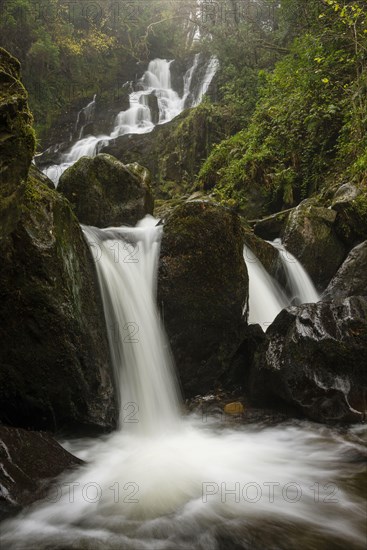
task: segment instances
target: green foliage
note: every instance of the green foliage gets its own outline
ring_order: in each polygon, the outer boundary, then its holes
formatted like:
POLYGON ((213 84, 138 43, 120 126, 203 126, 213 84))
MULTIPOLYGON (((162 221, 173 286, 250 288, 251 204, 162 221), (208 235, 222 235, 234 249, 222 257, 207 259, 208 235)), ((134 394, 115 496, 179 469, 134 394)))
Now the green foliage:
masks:
POLYGON ((240 206, 244 206, 251 191, 255 186, 263 195, 270 211, 291 206, 320 189, 332 171, 345 172, 358 181, 366 177, 367 160, 366 153, 367 108, 366 101, 367 82, 365 65, 367 38, 367 22, 366 9, 362 3, 352 2, 342 4, 328 0, 324 12, 320 13, 309 29, 293 42, 290 53, 277 63, 273 72, 261 74, 265 81, 260 91, 256 108, 248 126, 236 135, 216 146, 200 170, 199 179, 204 188, 210 188, 220 200, 237 200, 240 206))

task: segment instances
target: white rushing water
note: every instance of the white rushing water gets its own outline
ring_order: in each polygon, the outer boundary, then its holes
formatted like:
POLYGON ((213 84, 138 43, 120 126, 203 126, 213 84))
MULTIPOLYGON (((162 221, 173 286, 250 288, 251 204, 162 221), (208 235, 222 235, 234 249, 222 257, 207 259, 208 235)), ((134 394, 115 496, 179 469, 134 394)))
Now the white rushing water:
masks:
POLYGON ((60 163, 48 166, 43 172, 57 185, 61 174, 83 156, 94 157, 103 146, 107 145, 109 141, 126 134, 141 134, 150 132, 158 124, 163 124, 169 122, 178 115, 186 108, 199 105, 207 91, 219 67, 219 63, 216 57, 211 57, 207 63, 204 75, 197 89, 192 90, 193 78, 198 67, 201 54, 196 54, 192 65, 183 77, 183 93, 182 97, 172 89, 171 76, 171 66, 173 60, 155 59, 150 62, 146 71, 138 83, 140 89, 136 91, 132 90, 129 96, 129 108, 116 116, 114 127, 109 135, 95 135, 84 136, 84 126, 92 121, 96 103, 96 97, 84 108, 78 114, 76 125, 77 130, 82 116, 84 123, 80 130, 79 139, 68 152, 61 155, 60 163), (150 103, 156 97, 158 110, 158 121, 153 120, 152 111, 150 103))
POLYGON ((244 257, 248 272, 249 278, 249 288, 248 321, 251 324, 259 324, 265 332, 272 323, 281 310, 292 305, 296 305, 319 302, 320 298, 315 288, 311 279, 301 264, 284 246, 279 239, 268 243, 275 247, 279 252, 279 258, 284 270, 287 281, 288 290, 282 288, 280 284, 268 273, 260 261, 246 245, 244 248, 244 257))
POLYGON ((82 228, 95 255, 97 272, 103 301, 113 365, 120 398, 120 426, 124 425, 124 420, 127 416, 140 421, 125 424, 128 427, 136 424, 135 429, 151 434, 157 431, 164 431, 172 423, 177 426, 179 418, 179 394, 171 356, 165 341, 155 302, 155 279, 159 254, 162 226, 155 227, 157 220, 147 217, 142 225, 135 228, 117 228, 101 229, 90 227, 82 228))
POLYGON ((331 548, 356 550, 364 548, 364 503, 350 487, 350 478, 361 474, 364 465, 354 458, 361 450, 362 427, 346 438, 327 428, 309 423, 288 423, 273 428, 255 424, 246 426, 192 414, 181 418, 178 412, 180 402, 168 345, 156 310, 155 291, 161 228, 156 227, 151 217, 135 228, 84 229, 96 263, 107 323, 111 349, 120 395, 120 428, 116 433, 93 440, 75 440, 64 445, 86 462, 83 466, 60 477, 48 497, 2 523, 2 546, 8 550, 86 549, 91 550, 221 550, 236 548, 259 550, 266 548, 307 550, 331 548))
POLYGON ((300 262, 285 248, 280 239, 278 239, 269 243, 279 250, 281 262, 283 266, 287 279, 287 281, 290 291, 290 296, 291 302, 297 305, 305 303, 314 303, 319 301, 320 297, 310 277, 300 262))
POLYGON ((244 247, 244 256, 249 278, 248 322, 251 324, 260 324, 264 331, 268 328, 280 311, 289 306, 289 301, 285 293, 275 279, 270 276, 260 261, 246 245, 244 247))

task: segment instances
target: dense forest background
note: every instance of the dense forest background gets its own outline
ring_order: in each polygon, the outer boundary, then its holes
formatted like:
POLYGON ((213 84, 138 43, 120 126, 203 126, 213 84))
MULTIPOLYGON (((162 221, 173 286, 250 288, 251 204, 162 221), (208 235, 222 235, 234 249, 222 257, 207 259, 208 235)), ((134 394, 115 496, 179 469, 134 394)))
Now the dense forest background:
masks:
MULTIPOLYGON (((48 131, 59 115, 73 104, 86 104, 96 92, 106 103, 117 99, 125 82, 133 77, 136 66, 156 57, 182 59, 198 51, 217 56, 220 62, 215 98, 208 98, 199 108, 210 121, 215 118, 218 137, 202 161, 197 181, 219 200, 230 206, 245 204, 249 187, 254 181, 262 187, 274 210, 296 204, 303 198, 321 190, 330 182, 352 181, 365 185, 367 169, 367 9, 365 0, 286 0, 278 1, 224 0, 217 1, 177 0, 134 1, 106 0, 97 2, 54 0, 36 2, 32 0, 0 0, 0 31, 3 46, 20 59, 34 117, 39 150, 48 131)), ((366 212, 367 206, 361 198, 360 210, 366 212)))

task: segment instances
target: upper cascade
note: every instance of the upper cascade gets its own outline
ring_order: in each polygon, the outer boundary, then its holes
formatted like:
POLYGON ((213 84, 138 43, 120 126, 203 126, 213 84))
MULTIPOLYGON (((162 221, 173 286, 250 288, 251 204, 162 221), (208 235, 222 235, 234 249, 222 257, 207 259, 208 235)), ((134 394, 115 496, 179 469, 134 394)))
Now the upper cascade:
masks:
POLYGON ((79 139, 68 152, 61 155, 60 163, 48 166, 44 171, 56 186, 62 173, 83 156, 96 156, 100 151, 102 147, 107 145, 109 141, 126 134, 141 134, 150 132, 158 124, 163 124, 169 122, 187 108, 194 107, 200 104, 210 85, 219 67, 218 59, 213 56, 204 65, 200 62, 201 54, 196 54, 190 67, 182 77, 183 85, 183 93, 181 97, 172 87, 171 74, 171 66, 174 60, 155 59, 150 62, 146 71, 136 84, 134 89, 133 83, 128 83, 131 91, 129 95, 129 108, 120 112, 116 117, 112 131, 109 135, 84 135, 84 129, 93 119, 96 103, 96 97, 78 113, 76 128, 79 132, 79 139))

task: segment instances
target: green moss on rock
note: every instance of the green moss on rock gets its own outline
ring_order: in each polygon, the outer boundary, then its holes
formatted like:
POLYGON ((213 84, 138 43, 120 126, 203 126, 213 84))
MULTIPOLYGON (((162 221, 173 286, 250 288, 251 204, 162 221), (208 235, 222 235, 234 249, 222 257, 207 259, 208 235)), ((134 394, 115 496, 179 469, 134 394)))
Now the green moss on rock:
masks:
POLYGON ((24 183, 27 177, 29 168, 35 151, 35 135, 32 126, 33 119, 28 107, 28 95, 20 80, 20 63, 5 50, 0 47, 0 237, 9 234, 15 226, 19 217, 25 188, 24 183))
POLYGON ((153 214, 154 203, 150 188, 149 174, 145 168, 140 166, 136 163, 129 168, 112 156, 105 154, 101 154, 93 158, 83 157, 64 172, 60 179, 58 190, 68 198, 80 222, 84 224, 100 227, 125 224, 134 225, 147 214, 153 214))
POLYGON ((0 368, 0 421, 27 427, 55 430, 74 427, 86 427, 102 430, 114 428, 116 420, 116 408, 106 331, 93 262, 78 222, 67 200, 44 183, 44 176, 37 176, 37 169, 33 169, 25 187, 25 196, 21 216, 14 231, 0 241, 0 337, 2 342, 0 368))
POLYGON ((178 205, 168 217, 164 227, 158 285, 158 302, 162 308, 166 328, 172 347, 178 371, 186 394, 191 395, 208 391, 217 384, 230 364, 230 360, 242 340, 245 324, 243 309, 248 297, 248 278, 243 256, 244 237, 241 223, 237 215, 227 209, 207 201, 194 200, 178 205))

